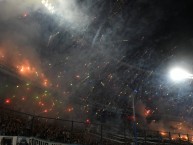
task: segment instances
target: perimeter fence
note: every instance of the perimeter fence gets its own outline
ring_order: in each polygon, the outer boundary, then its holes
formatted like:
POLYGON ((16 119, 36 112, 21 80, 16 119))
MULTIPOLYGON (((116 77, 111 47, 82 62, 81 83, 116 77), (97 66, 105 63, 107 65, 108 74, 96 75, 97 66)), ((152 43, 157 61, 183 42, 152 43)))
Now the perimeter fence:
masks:
POLYGON ((90 145, 97 145, 101 144, 112 145, 127 145, 131 144, 146 145, 168 144, 178 145, 193 144, 193 135, 178 133, 167 132, 146 130, 142 130, 138 129, 135 131, 127 126, 123 124, 123 127, 118 127, 110 125, 75 121, 71 120, 58 119, 40 116, 36 116, 29 114, 16 111, 4 108, 0 108, 0 135, 15 136, 21 136, 34 137, 51 141, 59 142, 64 143, 76 143, 90 145))

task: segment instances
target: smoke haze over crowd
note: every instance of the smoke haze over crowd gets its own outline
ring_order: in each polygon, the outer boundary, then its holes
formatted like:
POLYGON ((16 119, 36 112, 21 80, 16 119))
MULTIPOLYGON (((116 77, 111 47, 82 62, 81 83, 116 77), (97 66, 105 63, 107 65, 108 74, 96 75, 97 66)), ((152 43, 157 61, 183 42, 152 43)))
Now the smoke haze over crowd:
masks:
MULTIPOLYGON (((2 82, 0 95, 2 96, 1 103, 10 108, 12 104, 6 104, 6 99, 14 100, 16 104, 27 103, 26 108, 30 105, 33 111, 27 110, 38 114, 64 118, 65 117, 77 120, 84 120, 89 118, 94 122, 110 122, 119 123, 126 119, 130 121, 132 109, 132 97, 134 96, 136 100, 136 115, 140 126, 146 125, 151 129, 172 130, 181 130, 191 132, 191 129, 187 129, 191 121, 193 98, 192 81, 185 81, 180 84, 175 84, 168 79, 167 72, 170 66, 179 64, 193 72, 192 63, 192 39, 193 29, 191 28, 193 23, 191 10, 190 1, 183 2, 179 2, 172 0, 167 1, 127 0, 56 0, 0 0, 0 63, 16 73, 27 82, 24 87, 16 83, 15 88, 20 88, 12 92, 7 92, 4 88, 8 82, 2 82), (25 87, 33 90, 34 94, 25 93, 25 87), (183 129, 172 129, 180 122, 183 129), (169 122, 167 127, 160 127, 165 121, 169 122), (34 84, 41 88, 43 91, 37 89, 34 84)), ((19 110, 16 106, 14 109, 19 110)))

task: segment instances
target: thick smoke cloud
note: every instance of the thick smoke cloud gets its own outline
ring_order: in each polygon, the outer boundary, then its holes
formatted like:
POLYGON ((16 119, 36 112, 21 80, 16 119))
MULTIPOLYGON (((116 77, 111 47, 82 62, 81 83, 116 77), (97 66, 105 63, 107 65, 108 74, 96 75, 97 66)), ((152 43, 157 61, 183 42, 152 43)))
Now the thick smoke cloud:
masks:
POLYGON ((25 12, 29 11, 30 10, 34 10, 34 11, 38 9, 39 7, 40 9, 39 0, 28 0, 30 1, 20 0, 16 1, 12 0, 2 0, 1 2, 0 0, 1 5, 0 6, 1 7, 0 12, 1 12, 0 17, 2 20, 7 20, 13 18, 15 18, 19 16, 25 12))
MULTIPOLYGON (((175 107, 171 108, 171 102, 177 106, 184 103, 179 97, 171 93, 177 88, 166 81, 161 73, 165 73, 162 68, 172 59, 173 51, 177 48, 172 44, 176 41, 175 36, 177 32, 169 34, 165 31, 169 18, 177 14, 169 8, 172 2, 155 3, 144 0, 130 1, 113 1, 109 0, 105 1, 101 0, 96 1, 85 0, 81 1, 73 0, 51 0, 47 1, 33 0, 0 0, 0 53, 4 53, 6 57, 4 60, 13 67, 15 63, 20 63, 26 60, 40 72, 44 74, 50 82, 50 89, 60 93, 51 97, 62 105, 57 105, 56 112, 61 112, 70 106, 74 107, 74 113, 68 117, 81 120, 92 117, 100 122, 110 121, 107 114, 113 114, 121 124, 121 114, 128 115, 131 107, 132 101, 130 95, 133 94, 139 102, 136 103, 136 110, 142 124, 146 124, 150 128, 155 129, 162 125, 165 119, 164 114, 159 118, 160 124, 158 125, 154 122, 147 122, 147 117, 144 113, 148 107, 156 114, 166 113, 175 115, 188 108, 183 107, 176 111, 175 107), (171 52, 166 51, 168 47, 173 47, 171 52)), ((186 94, 184 90, 178 92, 179 94, 186 95, 191 93, 189 88, 186 94)))

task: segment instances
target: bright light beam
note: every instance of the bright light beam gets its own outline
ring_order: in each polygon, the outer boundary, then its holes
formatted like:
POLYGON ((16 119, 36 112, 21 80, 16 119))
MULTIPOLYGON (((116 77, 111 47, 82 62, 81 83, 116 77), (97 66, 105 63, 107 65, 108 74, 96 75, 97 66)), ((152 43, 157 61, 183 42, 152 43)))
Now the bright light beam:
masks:
POLYGON ((182 81, 188 79, 193 79, 193 74, 191 74, 185 70, 181 68, 174 68, 172 69, 171 69, 170 73, 170 77, 172 80, 177 82, 182 81))

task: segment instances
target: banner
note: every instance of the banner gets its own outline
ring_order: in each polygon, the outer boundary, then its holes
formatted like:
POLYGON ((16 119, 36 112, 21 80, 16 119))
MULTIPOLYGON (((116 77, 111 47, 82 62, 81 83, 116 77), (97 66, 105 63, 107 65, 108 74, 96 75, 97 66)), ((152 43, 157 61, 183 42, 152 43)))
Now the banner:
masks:
POLYGON ((37 139, 39 138, 29 137, 30 138, 26 137, 19 137, 21 136, 17 137, 17 145, 70 145, 68 144, 59 143, 55 142, 50 142, 45 140, 37 139))
MULTIPOLYGON (((41 140, 42 139, 34 138, 34 137, 24 137, 24 136, 0 136, 0 145, 69 145, 70 144, 58 143, 58 142, 50 142, 45 140, 41 140)), ((77 144, 73 144, 73 145, 77 145, 77 144)), ((70 145, 72 145, 71 143, 70 145)))

